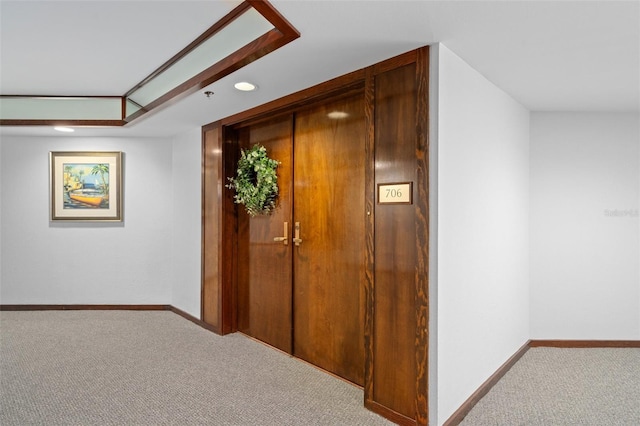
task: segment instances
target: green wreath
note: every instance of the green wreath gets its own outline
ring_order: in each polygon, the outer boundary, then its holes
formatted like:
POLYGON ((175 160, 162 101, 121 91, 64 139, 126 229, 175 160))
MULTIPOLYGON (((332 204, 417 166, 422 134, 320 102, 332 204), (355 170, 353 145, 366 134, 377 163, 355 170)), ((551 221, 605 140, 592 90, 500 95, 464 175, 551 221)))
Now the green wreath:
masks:
POLYGON ((234 198, 235 203, 244 204, 248 214, 253 217, 257 215, 265 215, 270 213, 276 208, 276 202, 279 190, 278 189, 276 169, 280 163, 268 157, 265 146, 255 145, 250 149, 241 151, 241 155, 238 165, 237 173, 235 178, 228 178, 230 182, 227 187, 236 191, 234 198))

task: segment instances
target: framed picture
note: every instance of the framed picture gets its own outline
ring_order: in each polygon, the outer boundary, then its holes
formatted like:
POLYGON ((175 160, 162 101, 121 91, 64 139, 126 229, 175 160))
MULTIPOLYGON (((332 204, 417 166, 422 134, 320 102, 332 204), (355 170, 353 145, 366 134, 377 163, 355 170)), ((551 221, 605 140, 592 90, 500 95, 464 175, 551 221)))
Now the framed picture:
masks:
POLYGON ((122 152, 50 152, 50 181, 51 221, 122 221, 122 152))

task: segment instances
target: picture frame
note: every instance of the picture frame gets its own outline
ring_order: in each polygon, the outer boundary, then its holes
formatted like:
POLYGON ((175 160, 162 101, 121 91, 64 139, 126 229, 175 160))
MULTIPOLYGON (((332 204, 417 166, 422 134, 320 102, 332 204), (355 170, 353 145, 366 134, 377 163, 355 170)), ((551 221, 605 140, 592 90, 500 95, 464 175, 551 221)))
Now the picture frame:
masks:
POLYGON ((50 154, 50 187, 51 221, 121 222, 123 218, 122 213, 122 152, 52 152, 50 154))

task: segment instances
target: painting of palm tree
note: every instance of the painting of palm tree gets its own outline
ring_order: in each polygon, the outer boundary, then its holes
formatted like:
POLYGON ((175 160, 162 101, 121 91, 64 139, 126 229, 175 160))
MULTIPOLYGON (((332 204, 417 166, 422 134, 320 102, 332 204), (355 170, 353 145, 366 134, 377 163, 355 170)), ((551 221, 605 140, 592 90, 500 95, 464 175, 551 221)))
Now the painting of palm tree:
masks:
POLYGON ((122 152, 50 152, 51 168, 51 182, 52 220, 122 221, 122 173, 121 169, 122 159, 122 152))
POLYGON ((108 185, 109 165, 107 164, 96 164, 91 170, 90 175, 99 175, 101 182, 99 188, 103 192, 108 200, 109 183, 108 185))
POLYGON ((64 209, 109 209, 109 164, 101 163, 65 163, 63 168, 64 184, 64 209))

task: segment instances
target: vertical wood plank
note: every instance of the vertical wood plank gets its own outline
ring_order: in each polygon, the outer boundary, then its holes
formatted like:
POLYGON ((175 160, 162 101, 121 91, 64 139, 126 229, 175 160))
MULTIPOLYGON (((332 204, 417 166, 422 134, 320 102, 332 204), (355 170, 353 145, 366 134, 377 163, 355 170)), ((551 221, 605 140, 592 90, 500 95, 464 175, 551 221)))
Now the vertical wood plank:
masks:
POLYGON ((233 198, 233 192, 224 186, 228 183, 228 178, 235 175, 236 166, 239 152, 236 133, 229 128, 223 126, 222 131, 223 144, 222 153, 223 163, 221 177, 218 186, 221 203, 220 232, 220 243, 219 268, 221 275, 219 306, 221 321, 220 334, 227 334, 237 331, 237 273, 238 267, 237 263, 238 229, 238 210, 233 198))
POLYGON ((417 98, 416 103, 416 188, 417 196, 415 200, 416 268, 415 284, 416 334, 415 338, 416 368, 416 424, 421 425, 428 425, 428 393, 429 299, 428 295, 429 287, 428 275, 429 269, 429 151, 428 127, 429 107, 429 47, 417 50, 416 75, 417 98))
POLYGON ((219 123, 203 128, 202 157, 202 257, 202 284, 201 317, 204 322, 213 327, 216 331, 220 332, 219 294, 220 290, 219 252, 220 234, 220 203, 219 184, 222 172, 222 138, 221 127, 219 123))
MULTIPOLYGON (((374 346, 373 363, 374 373, 373 398, 375 402, 411 419, 415 419, 416 381, 415 337, 416 333, 415 298, 416 248, 415 224, 416 220, 415 205, 394 205, 376 204, 375 217, 375 247, 374 346)), ((416 67, 414 63, 377 74, 375 81, 375 142, 376 184, 399 182, 413 182, 413 200, 418 199, 416 180, 416 67)))
MULTIPOLYGON (((237 321, 239 331, 254 337, 251 333, 251 319, 249 313, 251 311, 250 302, 250 267, 249 263, 250 253, 250 221, 248 215, 243 211, 243 207, 239 206, 238 210, 237 233, 237 269, 236 274, 237 278, 236 285, 237 321)), ((250 127, 245 127, 235 130, 239 150, 248 147, 249 133, 250 127)))
POLYGON ((364 347, 365 355, 364 374, 364 401, 371 401, 373 397, 374 378, 373 373, 374 324, 375 266, 374 250, 375 196, 375 107, 375 81, 373 71, 369 68, 365 74, 364 103, 365 125, 365 208, 366 212, 365 223, 365 279, 364 286, 365 290, 364 347))

